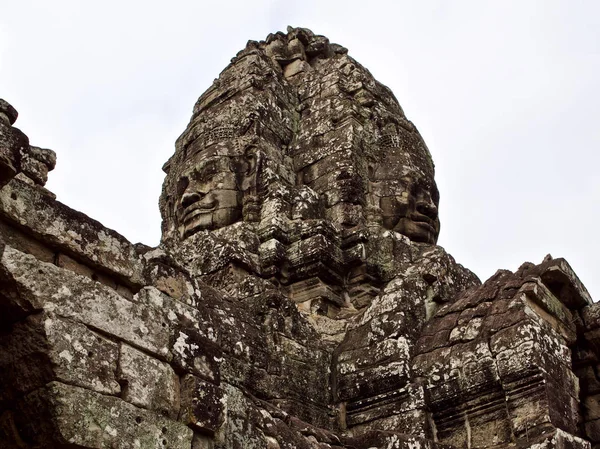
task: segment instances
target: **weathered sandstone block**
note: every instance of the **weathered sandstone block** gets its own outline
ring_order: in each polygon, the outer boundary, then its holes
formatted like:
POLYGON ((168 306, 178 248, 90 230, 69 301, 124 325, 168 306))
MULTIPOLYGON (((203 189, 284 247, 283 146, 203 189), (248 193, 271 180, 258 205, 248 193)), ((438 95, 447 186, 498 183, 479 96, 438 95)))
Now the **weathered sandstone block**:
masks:
POLYGON ((179 412, 180 402, 179 379, 171 367, 167 364, 151 357, 123 343, 120 345, 119 364, 117 374, 119 382, 123 387, 122 399, 138 407, 144 408, 158 412, 165 416, 176 418, 179 412))
POLYGON ((45 387, 26 396, 19 404, 15 419, 16 429, 24 443, 39 447, 65 447, 70 444, 74 447, 89 449, 157 449, 167 447, 178 449, 187 449, 191 447, 192 431, 179 422, 167 419, 158 414, 138 408, 118 398, 106 396, 77 387, 64 385, 58 382, 52 382, 45 387))

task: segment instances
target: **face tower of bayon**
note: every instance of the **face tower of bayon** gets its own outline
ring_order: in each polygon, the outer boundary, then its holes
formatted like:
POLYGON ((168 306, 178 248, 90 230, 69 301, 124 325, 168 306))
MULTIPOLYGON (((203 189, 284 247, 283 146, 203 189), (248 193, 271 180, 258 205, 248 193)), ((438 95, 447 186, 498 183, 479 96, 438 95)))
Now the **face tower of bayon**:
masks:
POLYGON ((17 110, 0 99, 0 447, 4 449, 232 449, 236 448, 301 449, 571 448, 586 449, 600 446, 600 310, 565 260, 547 257, 538 265, 526 262, 515 272, 500 270, 484 284, 437 245, 439 198, 431 155, 415 126, 406 117, 396 98, 342 47, 304 28, 288 28, 259 42, 249 41, 195 104, 192 117, 163 168, 166 174, 160 201, 162 240, 157 248, 131 243, 113 230, 57 201, 44 184, 57 159, 53 151, 33 146, 15 125, 17 110))

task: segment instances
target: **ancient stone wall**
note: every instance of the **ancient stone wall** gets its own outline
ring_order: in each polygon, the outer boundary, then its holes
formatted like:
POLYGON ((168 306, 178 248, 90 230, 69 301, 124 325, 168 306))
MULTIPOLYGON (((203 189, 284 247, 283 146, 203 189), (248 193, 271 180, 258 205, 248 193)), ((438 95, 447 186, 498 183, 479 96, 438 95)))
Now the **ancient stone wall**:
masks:
POLYGON ((157 248, 136 244, 58 201, 43 185, 56 162, 54 152, 30 146, 27 137, 14 126, 18 112, 0 100, 0 447, 10 449, 305 448, 570 447, 586 449, 600 442, 599 310, 565 260, 548 257, 539 265, 525 264, 515 273, 500 271, 483 284, 435 243, 440 229, 433 161, 425 143, 390 91, 347 54, 347 50, 305 29, 292 28, 247 45, 196 103, 190 123, 176 143, 174 156, 164 165, 166 177, 160 201, 163 237, 157 248))

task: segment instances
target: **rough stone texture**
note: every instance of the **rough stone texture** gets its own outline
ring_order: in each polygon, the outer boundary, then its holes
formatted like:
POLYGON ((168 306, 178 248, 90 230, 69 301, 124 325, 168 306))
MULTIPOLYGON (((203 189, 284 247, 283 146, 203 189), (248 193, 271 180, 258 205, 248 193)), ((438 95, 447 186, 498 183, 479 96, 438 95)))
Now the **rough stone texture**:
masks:
POLYGON ((3 319, 15 320, 41 310, 52 312, 61 317, 69 318, 109 335, 113 335, 127 342, 164 358, 169 358, 169 334, 166 323, 170 310, 162 310, 127 300, 108 287, 97 282, 47 263, 38 261, 35 257, 20 252, 7 246, 3 249, 0 259, 0 282, 2 286, 2 304, 7 306, 3 319))
POLYGON ((219 387, 213 384, 202 380, 192 375, 187 375, 182 382, 182 403, 180 420, 191 427, 202 432, 213 433, 219 429, 223 422, 223 392, 219 387))
POLYGON ((9 104, 0 98, 0 186, 4 185, 18 173, 21 169, 21 155, 29 146, 29 139, 18 129, 13 127, 18 115, 17 111, 9 104))
POLYGON ((579 380, 574 372, 570 347, 576 344, 578 311, 589 305, 585 297, 576 297, 577 279, 569 280, 573 273, 564 260, 549 258, 539 266, 525 264, 515 274, 501 270, 480 287, 463 293, 456 302, 443 308, 427 323, 417 344, 413 365, 415 374, 427 380, 424 385, 426 394, 431 398, 430 409, 439 440, 454 445, 483 446, 493 434, 493 444, 508 444, 514 441, 522 445, 558 428, 577 436, 580 423, 579 380))
POLYGON ((179 407, 179 378, 168 364, 157 360, 123 343, 120 349, 118 375, 119 382, 124 388, 122 399, 136 406, 159 412, 166 416, 176 417, 179 407))
POLYGON ((182 424, 136 407, 118 398, 103 395, 84 389, 52 381, 46 386, 27 395, 18 404, 14 423, 22 439, 20 443, 29 444, 35 447, 73 447, 86 447, 113 449, 157 449, 167 447, 175 449, 191 448, 192 432, 182 424))
MULTIPOLYGON (((16 175, 26 182, 43 187, 47 180, 48 172, 54 169, 56 162, 56 154, 51 150, 30 146, 28 137, 18 129, 12 126, 18 117, 17 110, 4 100, 0 98, 0 187, 9 182, 16 175)), ((52 193, 44 189, 39 190, 45 194, 54 197, 52 193)))
POLYGON ((61 204, 43 186, 56 161, 54 152, 29 145, 27 137, 13 126, 17 111, 0 99, 0 448, 126 449, 167 448, 206 449, 262 448, 275 449, 387 448, 420 449, 507 447, 587 449, 600 446, 600 311, 565 260, 548 257, 539 265, 527 263, 514 273, 501 270, 483 284, 436 244, 440 228, 433 160, 416 127, 407 119, 394 96, 340 46, 303 28, 290 28, 259 42, 249 41, 196 103, 191 120, 164 169, 167 174, 160 199, 163 239, 157 248, 134 244, 90 218, 61 204))
POLYGON ((129 286, 143 285, 141 265, 135 247, 119 234, 102 226, 99 222, 91 219, 84 214, 73 210, 43 193, 41 189, 30 185, 18 179, 14 179, 0 191, 0 215, 9 223, 19 228, 28 229, 28 234, 54 248, 60 248, 63 253, 74 255, 83 263, 113 275, 119 283, 129 286))

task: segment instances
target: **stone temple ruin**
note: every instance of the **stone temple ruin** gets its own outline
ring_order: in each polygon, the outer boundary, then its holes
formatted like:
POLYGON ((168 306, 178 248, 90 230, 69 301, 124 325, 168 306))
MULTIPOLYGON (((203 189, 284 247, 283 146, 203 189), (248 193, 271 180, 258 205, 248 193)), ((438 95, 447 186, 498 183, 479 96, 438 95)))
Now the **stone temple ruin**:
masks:
POLYGON ((18 112, 0 100, 0 447, 4 449, 59 448, 63 449, 354 448, 592 448, 600 443, 600 310, 565 260, 548 257, 539 265, 525 263, 514 273, 502 269, 483 284, 435 243, 440 229, 433 161, 425 143, 392 94, 340 46, 303 28, 291 28, 259 42, 250 41, 199 100, 170 160, 164 166, 166 177, 161 197, 162 241, 157 248, 131 243, 114 231, 57 201, 43 186, 56 161, 54 152, 33 146, 14 125, 18 112))

